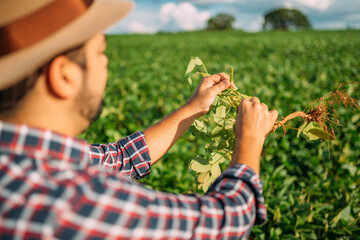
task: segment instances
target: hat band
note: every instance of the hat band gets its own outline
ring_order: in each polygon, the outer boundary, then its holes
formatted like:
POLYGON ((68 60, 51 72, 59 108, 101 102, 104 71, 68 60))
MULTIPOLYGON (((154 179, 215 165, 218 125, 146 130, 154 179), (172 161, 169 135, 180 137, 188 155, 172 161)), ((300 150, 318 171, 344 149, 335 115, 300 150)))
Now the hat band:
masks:
POLYGON ((27 47, 32 45, 44 39, 84 13, 89 8, 93 1, 94 0, 56 0, 27 16, 16 21, 10 24, 0 28, 0 57, 27 47))

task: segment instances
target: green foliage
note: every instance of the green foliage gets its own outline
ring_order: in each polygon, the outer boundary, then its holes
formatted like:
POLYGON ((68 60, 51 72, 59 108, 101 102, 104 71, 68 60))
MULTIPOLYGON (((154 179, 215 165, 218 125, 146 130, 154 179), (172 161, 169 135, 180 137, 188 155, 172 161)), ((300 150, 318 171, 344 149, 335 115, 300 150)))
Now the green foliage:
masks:
POLYGON ((323 130, 323 128, 316 122, 305 122, 298 130, 298 138, 301 132, 302 133, 310 140, 316 140, 320 139, 327 140, 333 140, 335 139, 333 135, 330 134, 323 130))
POLYGON ((307 17, 301 12, 299 10, 293 9, 279 8, 281 9, 276 9, 269 12, 269 13, 265 14, 264 19, 263 28, 267 30, 279 29, 286 30, 307 29, 311 28, 311 25, 307 17))
MULTIPOLYGON (((356 82, 360 80, 360 31, 318 32, 282 32, 246 33, 235 31, 216 32, 215 31, 173 34, 108 36, 109 80, 104 100, 106 105, 100 118, 81 136, 93 143, 115 141, 132 133, 150 126, 186 102, 190 95, 188 85, 184 79, 184 73, 190 56, 199 56, 207 65, 209 72, 214 73, 225 71, 233 64, 235 83, 241 92, 258 97, 272 109, 276 108, 281 116, 306 108, 307 104, 337 88, 340 82, 356 82)), ((305 141, 303 137, 297 138, 297 132, 289 130, 283 138, 283 132, 279 129, 267 139, 261 164, 261 177, 264 187, 263 193, 268 211, 268 220, 265 225, 253 227, 253 235, 258 239, 356 239, 360 234, 360 141, 360 113, 338 107, 340 125, 336 130, 336 140, 328 145, 326 141, 305 141)), ((140 181, 151 188, 178 193, 203 193, 203 189, 198 189, 194 171, 189 169, 189 165, 196 155, 203 156, 207 154, 204 145, 213 143, 206 141, 200 144, 189 130, 152 169, 151 174, 140 181)), ((347 91, 353 98, 360 98, 359 86, 349 85, 347 91)), ((299 127, 299 122, 290 122, 290 127, 299 127)))
MULTIPOLYGON (((202 137, 204 142, 208 141, 212 143, 211 145, 205 145, 207 156, 198 157, 190 163, 190 168, 198 174, 198 178, 199 186, 206 192, 208 188, 216 179, 221 173, 219 166, 219 164, 225 161, 228 163, 231 159, 233 146, 236 137, 234 132, 235 126, 236 110, 243 98, 251 99, 251 97, 240 93, 232 89, 227 89, 218 96, 212 105, 208 114, 197 119, 192 126, 192 131, 197 138, 198 139, 202 137), (213 160, 213 156, 219 156, 223 160, 220 162, 213 160), (199 158, 203 165, 199 166, 199 158), (205 179, 203 177, 204 174, 209 177, 205 179), (216 174, 212 174, 215 168, 216 170, 216 174)), ((298 128, 298 137, 302 133, 311 141, 320 139, 323 140, 332 140, 336 138, 326 131, 316 122, 306 122, 298 128)), ((209 75, 203 62, 197 57, 191 57, 185 75, 188 80, 189 85, 192 86, 192 78, 198 76, 209 76, 209 75), (203 72, 199 71, 197 66, 202 66, 203 72)), ((233 77, 234 71, 232 66, 230 66, 230 82, 234 82, 233 77)))
POLYGON ((233 27, 232 25, 235 20, 236 19, 232 16, 228 14, 221 13, 212 18, 209 19, 207 23, 207 29, 210 30, 228 30, 233 29, 233 27))

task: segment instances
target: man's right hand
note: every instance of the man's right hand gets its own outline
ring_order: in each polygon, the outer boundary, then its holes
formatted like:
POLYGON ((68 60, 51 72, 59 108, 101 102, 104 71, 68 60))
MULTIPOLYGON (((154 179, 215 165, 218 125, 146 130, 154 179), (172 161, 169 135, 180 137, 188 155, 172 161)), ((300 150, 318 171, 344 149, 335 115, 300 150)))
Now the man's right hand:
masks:
POLYGON ((238 108, 238 114, 235 127, 236 135, 236 141, 234 147, 234 151, 230 166, 237 164, 245 164, 251 167, 259 176, 260 166, 260 157, 263 145, 267 135, 273 126, 278 116, 278 112, 275 110, 269 111, 267 106, 263 103, 260 103, 260 101, 257 97, 253 97, 251 100, 244 98, 241 102, 238 108))

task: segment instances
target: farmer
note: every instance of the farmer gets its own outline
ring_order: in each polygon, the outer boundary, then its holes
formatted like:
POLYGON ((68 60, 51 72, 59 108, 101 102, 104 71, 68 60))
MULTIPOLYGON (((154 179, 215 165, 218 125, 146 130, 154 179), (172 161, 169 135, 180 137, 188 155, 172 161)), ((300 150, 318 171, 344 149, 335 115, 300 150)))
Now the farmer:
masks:
POLYGON ((256 98, 242 101, 236 121, 236 142, 230 167, 219 177, 204 196, 175 195, 148 189, 128 178, 142 178, 150 173, 150 166, 160 159, 197 117, 207 112, 216 95, 231 85, 226 74, 217 74, 204 78, 188 102, 158 123, 141 132, 135 133, 114 143, 89 146, 86 142, 75 137, 85 130, 100 113, 107 76, 107 58, 104 54, 106 44, 102 30, 125 16, 133 8, 133 3, 122 0, 36 0, 0 1, 0 208, 0 239, 191 239, 224 239, 248 237, 254 223, 263 223, 267 217, 259 175, 260 155, 265 138, 277 117, 277 111, 271 111, 256 98))

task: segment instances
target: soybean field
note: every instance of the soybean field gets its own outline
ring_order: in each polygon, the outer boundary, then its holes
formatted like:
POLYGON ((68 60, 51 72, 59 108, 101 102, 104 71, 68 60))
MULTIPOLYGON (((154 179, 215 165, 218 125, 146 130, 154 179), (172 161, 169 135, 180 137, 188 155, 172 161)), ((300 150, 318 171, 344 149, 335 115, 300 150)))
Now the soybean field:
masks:
MULTIPOLYGON (((258 33, 247 33, 240 31, 206 31, 182 33, 160 33, 153 35, 107 35, 108 48, 106 53, 109 59, 109 77, 104 100, 104 109, 99 119, 85 132, 80 136, 92 143, 102 143, 113 142, 134 132, 144 130, 184 104, 191 95, 187 82, 184 76, 189 59, 195 55, 203 60, 209 73, 228 72, 229 66, 234 67, 234 80, 241 93, 251 96, 256 96, 271 109, 277 109, 280 117, 296 111, 302 111, 315 100, 338 88, 339 84, 344 82, 353 83, 360 82, 360 30, 355 30, 341 31, 266 32, 258 33)), ((297 137, 297 130, 288 129, 285 133, 281 128, 269 136, 265 143, 261 164, 261 177, 264 187, 263 193, 268 211, 268 220, 265 225, 253 227, 252 235, 253 239, 360 239, 360 111, 338 105, 337 110, 339 122, 335 130, 336 139, 329 141, 309 141, 302 136, 297 137)), ((201 155, 204 150, 201 146, 212 142, 199 143, 191 131, 187 131, 183 136, 158 163, 152 166, 150 175, 140 181, 149 188, 176 193, 192 193, 203 194, 196 181, 195 173, 189 169, 189 164, 197 155, 201 155)), ((360 99, 360 84, 346 85, 346 91, 352 98, 360 99)), ((291 128, 296 128, 301 125, 301 120, 289 122, 291 128)))

